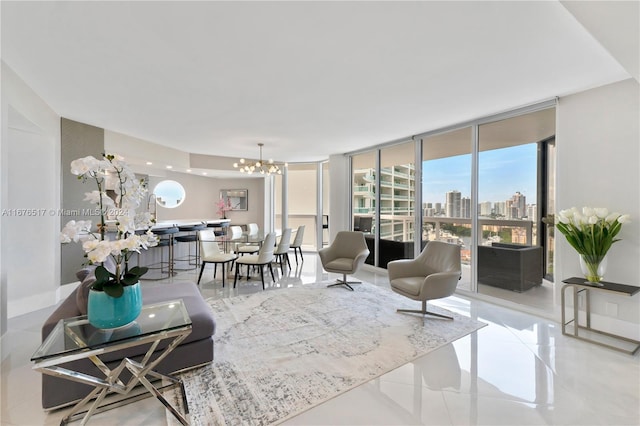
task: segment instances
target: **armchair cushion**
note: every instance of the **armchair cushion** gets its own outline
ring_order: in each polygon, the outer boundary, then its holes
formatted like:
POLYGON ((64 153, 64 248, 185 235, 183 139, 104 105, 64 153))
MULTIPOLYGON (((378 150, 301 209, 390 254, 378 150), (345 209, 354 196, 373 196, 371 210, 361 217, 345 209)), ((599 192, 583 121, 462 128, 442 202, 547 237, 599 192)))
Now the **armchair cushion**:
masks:
POLYGON ((326 269, 337 270, 349 272, 353 270, 353 258, 337 258, 330 261, 324 265, 326 269))
POLYGON ((418 297, 423 283, 424 283, 424 277, 420 277, 414 276, 416 277, 397 278, 393 280, 393 286, 397 289, 405 293, 418 297))

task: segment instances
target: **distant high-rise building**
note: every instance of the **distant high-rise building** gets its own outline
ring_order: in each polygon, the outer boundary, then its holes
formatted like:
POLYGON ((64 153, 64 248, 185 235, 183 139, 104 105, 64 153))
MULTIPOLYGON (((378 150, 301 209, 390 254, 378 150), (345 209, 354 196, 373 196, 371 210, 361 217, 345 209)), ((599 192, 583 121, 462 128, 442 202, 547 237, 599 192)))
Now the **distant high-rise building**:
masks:
POLYGON ((461 217, 461 194, 458 190, 453 190, 446 193, 446 217, 461 217))
POLYGON ((526 196, 517 191, 511 198, 511 206, 517 208, 517 213, 511 218, 521 218, 527 215, 526 205, 526 196))
POLYGON ((358 168, 353 171, 353 216, 373 216, 376 211, 376 193, 381 193, 380 208, 381 214, 386 215, 388 219, 379 224, 381 237, 385 239, 404 241, 413 239, 413 221, 410 217, 416 212, 422 211, 414 205, 415 169, 412 164, 401 164, 390 167, 383 167, 380 171, 380 186, 376 188, 376 180, 371 178, 375 175, 375 170, 371 168, 358 168))
POLYGON ((492 203, 488 201, 484 202, 480 202, 478 207, 479 213, 482 216, 490 216, 492 213, 492 203))
POLYGON ((518 208, 514 205, 509 205, 511 206, 507 207, 507 214, 505 215, 507 219, 515 219, 519 218, 518 212, 518 208))
POLYGON ((435 209, 431 207, 429 207, 424 209, 424 216, 427 217, 431 217, 435 216, 435 209))
POLYGON ((461 198, 461 216, 459 217, 466 218, 471 218, 471 199, 468 197, 465 197, 461 198))
POLYGON ((535 204, 529 204, 527 208, 527 216, 528 220, 532 221, 536 221, 537 219, 537 205, 535 204))
POLYGON ((440 203, 435 203, 434 210, 435 210, 435 214, 438 215, 442 214, 442 204, 440 203))
POLYGON ((494 205, 494 213, 498 216, 506 216, 506 202, 495 202, 494 205))

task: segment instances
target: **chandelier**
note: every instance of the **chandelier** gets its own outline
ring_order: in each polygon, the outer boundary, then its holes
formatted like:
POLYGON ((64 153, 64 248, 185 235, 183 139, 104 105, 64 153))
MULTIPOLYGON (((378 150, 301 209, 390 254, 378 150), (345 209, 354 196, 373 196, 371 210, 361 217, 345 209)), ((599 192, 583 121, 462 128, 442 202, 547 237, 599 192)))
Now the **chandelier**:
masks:
MULTIPOLYGON (((243 157, 237 162, 233 164, 233 168, 239 168, 240 172, 250 174, 257 173, 270 175, 273 174, 281 174, 282 172, 280 167, 278 164, 274 163, 273 159, 269 159, 265 165, 265 163, 262 158, 262 147, 265 145, 262 143, 258 143, 260 151, 260 157, 259 161, 253 162, 247 162, 243 157)), ((283 167, 287 167, 287 163, 284 163, 283 167)))

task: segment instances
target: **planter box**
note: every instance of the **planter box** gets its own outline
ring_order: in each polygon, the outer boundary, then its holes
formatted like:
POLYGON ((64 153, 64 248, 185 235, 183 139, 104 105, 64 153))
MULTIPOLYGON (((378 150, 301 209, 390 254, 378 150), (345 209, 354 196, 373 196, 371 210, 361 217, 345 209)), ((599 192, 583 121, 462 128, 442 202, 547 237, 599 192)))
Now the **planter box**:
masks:
POLYGON ((542 247, 536 246, 528 246, 516 244, 495 243, 491 246, 478 246, 478 283, 515 291, 522 292, 542 284, 543 270, 543 256, 542 247))

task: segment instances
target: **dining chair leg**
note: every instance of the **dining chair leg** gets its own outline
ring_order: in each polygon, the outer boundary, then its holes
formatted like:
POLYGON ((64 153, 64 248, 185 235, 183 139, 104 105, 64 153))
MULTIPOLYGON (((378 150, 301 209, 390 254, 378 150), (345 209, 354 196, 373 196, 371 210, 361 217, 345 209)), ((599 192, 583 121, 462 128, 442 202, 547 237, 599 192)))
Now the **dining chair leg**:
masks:
POLYGON ((296 263, 298 263, 297 260, 297 254, 298 250, 300 252, 300 256, 301 262, 304 262, 304 260, 302 252, 301 247, 294 247, 294 252, 296 255, 296 263))
POLYGON ((288 253, 286 253, 284 254, 286 262, 290 270, 291 270, 291 266, 290 261, 288 255, 288 253))
POLYGON ((217 263, 214 263, 214 279, 216 278, 217 268, 217 263))
POLYGON ((238 269, 240 265, 241 264, 236 263, 235 274, 234 279, 234 283, 233 287, 235 290, 237 281, 238 275, 238 269))
POLYGON ((205 266, 205 262, 202 262, 201 268, 199 276, 197 283, 198 284, 200 283, 201 279, 205 266))
POLYGON ((263 290, 265 290, 264 273, 264 265, 261 265, 260 268, 260 273, 262 284, 263 290))
POLYGON ((272 278, 273 282, 275 282, 275 278, 274 273, 270 262, 269 265, 268 263, 269 268, 272 278))
MULTIPOLYGON (((221 271, 222 269, 222 286, 224 289, 225 285, 225 272, 226 266, 223 262, 222 266, 221 271)), ((216 266, 217 268, 217 263, 216 266)), ((215 275, 215 272, 214 273, 215 275)))
POLYGON ((279 265, 280 263, 281 271, 281 272, 284 277, 284 270, 283 255, 278 255, 279 265))

